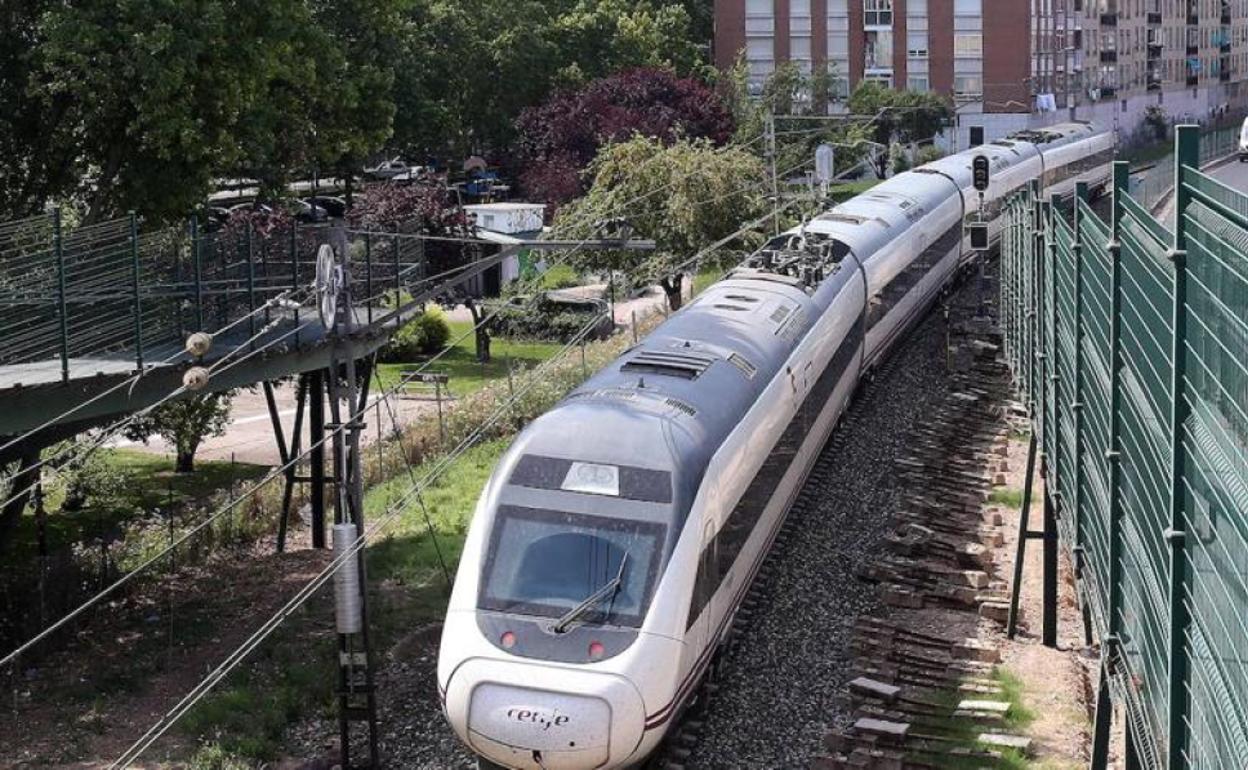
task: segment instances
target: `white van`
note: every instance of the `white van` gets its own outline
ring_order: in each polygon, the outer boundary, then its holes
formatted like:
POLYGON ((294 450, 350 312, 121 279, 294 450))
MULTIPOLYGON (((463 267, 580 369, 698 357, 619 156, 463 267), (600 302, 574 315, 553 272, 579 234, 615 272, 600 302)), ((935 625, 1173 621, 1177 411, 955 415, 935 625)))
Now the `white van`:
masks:
POLYGON ((1248 120, 1246 118, 1242 127, 1238 147, 1238 157, 1241 162, 1248 161, 1248 120))

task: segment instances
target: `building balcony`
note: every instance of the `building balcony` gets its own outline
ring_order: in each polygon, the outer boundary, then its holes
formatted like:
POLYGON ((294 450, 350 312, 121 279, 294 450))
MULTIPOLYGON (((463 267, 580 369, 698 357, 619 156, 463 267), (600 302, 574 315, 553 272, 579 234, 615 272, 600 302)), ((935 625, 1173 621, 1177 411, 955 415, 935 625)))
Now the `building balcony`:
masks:
POLYGON ((1149 79, 1146 87, 1148 92, 1154 92, 1162 90, 1163 84, 1160 79, 1149 79))

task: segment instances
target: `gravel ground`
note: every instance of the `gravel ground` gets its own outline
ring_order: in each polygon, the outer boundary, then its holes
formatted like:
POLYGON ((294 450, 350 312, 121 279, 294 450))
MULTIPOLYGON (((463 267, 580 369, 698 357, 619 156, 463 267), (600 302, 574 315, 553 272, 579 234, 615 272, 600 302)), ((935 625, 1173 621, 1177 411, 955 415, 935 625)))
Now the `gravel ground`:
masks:
POLYGON ((945 385, 944 322, 938 312, 929 316, 884 366, 874 382, 852 403, 831 443, 820 456, 791 513, 792 536, 769 557, 769 577, 761 588, 761 603, 726 662, 718 690, 710 702, 701 739, 687 763, 688 768, 747 768, 805 767, 823 751, 822 739, 829 727, 844 725, 848 719, 845 684, 851 678, 849 643, 854 620, 859 614, 884 612, 873 587, 854 578, 856 568, 877 554, 901 492, 894 484, 893 461, 907 451, 909 429, 920 422, 945 385))
MULTIPOLYGON (((848 647, 853 619, 863 613, 884 611, 872 587, 853 578, 855 568, 876 554, 900 494, 893 482, 893 460, 906 452, 909 429, 920 421, 945 384, 944 356, 945 322, 934 312, 890 359, 874 381, 851 406, 831 444, 820 457, 791 514, 797 531, 769 560, 770 575, 762 589, 761 604, 726 663, 718 691, 706 714, 702 738, 685 766, 692 768, 804 767, 822 751, 822 738, 829 727, 842 725, 849 719, 844 695, 851 660, 848 647)), ((392 652, 379 676, 383 755, 389 768, 464 768, 476 766, 444 722, 437 702, 435 676, 438 634, 434 628, 416 633, 392 652)), ((332 721, 304 723, 295 741, 304 757, 325 756, 313 766, 331 768, 337 728, 332 721)))

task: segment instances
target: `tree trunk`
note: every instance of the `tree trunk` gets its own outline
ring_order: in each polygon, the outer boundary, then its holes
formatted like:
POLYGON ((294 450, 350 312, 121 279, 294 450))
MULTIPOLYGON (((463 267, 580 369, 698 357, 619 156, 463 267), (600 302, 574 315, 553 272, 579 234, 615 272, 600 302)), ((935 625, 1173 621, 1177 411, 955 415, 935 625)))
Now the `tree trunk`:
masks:
POLYGON ((660 284, 666 296, 670 310, 674 312, 680 309, 683 304, 683 282, 684 278, 683 274, 676 274, 678 275, 665 277, 661 279, 660 284))
POLYGON ((474 325, 474 339, 476 351, 476 360, 480 363, 489 363, 491 359, 489 333, 482 324, 483 312, 474 299, 470 298, 465 301, 465 305, 469 309, 474 325))
POLYGON ((186 474, 194 472, 194 464, 195 450, 180 450, 176 452, 175 472, 186 474))
POLYGON ((12 478, 10 487, 6 492, 6 496, 12 496, 0 509, 0 545, 6 544, 11 531, 17 524, 30 499, 31 491, 40 471, 36 466, 40 459, 41 448, 25 450, 19 461, 18 470, 12 478))

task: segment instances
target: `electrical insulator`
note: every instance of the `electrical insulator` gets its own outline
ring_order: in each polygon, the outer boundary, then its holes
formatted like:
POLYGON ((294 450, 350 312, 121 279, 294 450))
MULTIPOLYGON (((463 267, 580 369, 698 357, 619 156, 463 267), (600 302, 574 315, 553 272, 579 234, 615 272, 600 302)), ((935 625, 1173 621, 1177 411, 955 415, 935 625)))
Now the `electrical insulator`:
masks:
POLYGON ((212 335, 204 332, 198 332, 189 336, 186 342, 186 351, 193 356, 199 358, 203 356, 210 350, 213 340, 212 335))
POLYGON ((203 367, 192 367, 185 372, 183 379, 183 384, 186 389, 193 392, 203 390, 208 384, 210 375, 208 369, 203 367))

